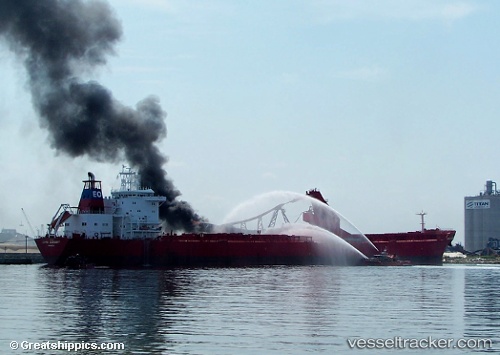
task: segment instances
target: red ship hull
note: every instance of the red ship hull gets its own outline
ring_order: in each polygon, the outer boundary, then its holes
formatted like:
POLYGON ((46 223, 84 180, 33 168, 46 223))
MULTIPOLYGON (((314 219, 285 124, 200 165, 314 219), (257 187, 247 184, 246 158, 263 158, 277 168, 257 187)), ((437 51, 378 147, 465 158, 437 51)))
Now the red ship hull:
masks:
MULTIPOLYGON (((370 244, 362 233, 342 223, 341 217, 331 209, 322 209, 320 205, 327 204, 318 190, 312 190, 307 193, 319 202, 313 202, 308 211, 302 213, 304 221, 335 234, 341 238, 334 238, 315 229, 309 229, 301 236, 263 233, 259 230, 252 234, 234 233, 214 233, 211 225, 195 229, 208 233, 162 234, 158 208, 166 201, 166 197, 156 196, 153 190, 139 187, 136 173, 126 168, 120 173, 122 185, 120 189, 112 191, 111 198, 103 198, 101 184, 92 173, 88 173, 89 178, 85 180, 78 208, 71 207, 67 204, 62 204, 51 222, 46 236, 35 240, 42 255, 49 265, 83 267, 87 266, 132 267, 223 266, 277 265, 361 265, 380 251, 417 263, 439 264, 445 248, 453 238, 455 231, 426 230, 422 232, 369 235, 370 244)), ((266 213, 274 211, 274 219, 280 210, 283 214, 283 203, 266 213)), ((263 214, 256 217, 261 219, 263 214)))
POLYGON ((366 237, 381 251, 385 251, 389 254, 395 255, 399 258, 408 260, 413 264, 440 265, 442 261, 443 254, 447 246, 451 244, 456 232, 453 230, 425 229, 427 230, 403 233, 366 234, 366 237))
MULTIPOLYGON (((401 233, 364 234, 379 251, 396 257, 400 259, 409 261, 413 264, 419 264, 438 265, 442 264, 443 253, 448 245, 450 245, 455 235, 456 231, 452 230, 428 229, 424 229, 420 231, 401 233)), ((353 235, 343 230, 340 225, 338 217, 330 211, 322 211, 318 206, 313 203, 313 208, 303 214, 304 221, 319 226, 332 232, 339 236, 363 252, 366 256, 371 257, 375 255, 372 249, 367 248, 366 244, 358 245, 360 240, 359 236, 353 235)), ((329 205, 318 190, 314 189, 306 192, 307 195, 317 200, 322 204, 329 205)))
POLYGON ((68 260, 77 256, 90 265, 116 267, 140 267, 147 266, 156 267, 201 266, 237 266, 270 265, 353 265, 362 264, 364 258, 360 255, 351 255, 346 258, 336 256, 334 244, 316 242, 310 237, 304 237, 281 235, 262 235, 222 234, 194 234, 168 235, 153 239, 126 239, 108 238, 103 239, 81 238, 51 237, 40 238, 35 241, 41 253, 49 265, 68 266, 68 260))

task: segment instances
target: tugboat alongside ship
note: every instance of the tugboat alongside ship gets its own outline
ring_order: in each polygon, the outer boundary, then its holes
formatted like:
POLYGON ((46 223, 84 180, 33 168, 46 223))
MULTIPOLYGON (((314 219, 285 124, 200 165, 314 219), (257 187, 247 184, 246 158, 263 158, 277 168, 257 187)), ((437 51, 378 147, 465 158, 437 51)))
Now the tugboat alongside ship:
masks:
MULTIPOLYGON (((447 246, 451 246, 452 241, 457 231, 448 229, 425 229, 424 217, 425 213, 418 213, 422 217, 421 224, 421 231, 394 233, 370 234, 366 234, 366 236, 378 250, 389 255, 395 256, 401 260, 407 260, 413 264, 428 265, 438 265, 442 264, 443 256, 447 246)), ((328 217, 313 222, 337 234, 345 239, 350 239, 353 237, 339 228, 338 223, 332 223, 335 217, 328 217)), ((322 203, 327 204, 327 202, 319 191, 315 190, 310 190, 306 194, 314 198, 322 203)))
POLYGON ((456 232, 455 230, 433 229, 424 229, 420 231, 396 233, 372 234, 366 234, 367 238, 380 250, 385 251, 389 254, 394 255, 401 259, 408 260, 413 264, 424 265, 441 265, 443 261, 443 255, 447 247, 452 245, 451 244, 456 232))
MULTIPOLYGON (((430 250, 435 254, 443 254, 442 239, 450 243, 455 231, 447 231, 443 237, 440 233, 431 233, 434 242, 429 241, 425 231, 419 240, 405 239, 404 244, 394 240, 395 235, 364 235, 360 233, 349 233, 340 227, 340 219, 332 209, 322 207, 326 202, 317 190, 311 190, 306 194, 314 198, 308 211, 303 213, 303 220, 311 225, 317 235, 318 231, 335 233, 332 238, 316 238, 307 234, 291 232, 286 234, 259 230, 251 232, 235 231, 216 233, 212 224, 200 223, 195 232, 179 234, 164 232, 159 217, 159 206, 166 201, 165 197, 155 195, 154 191, 139 186, 139 176, 130 169, 124 169, 120 174, 122 187, 111 192, 111 197, 103 197, 101 183, 91 172, 85 181, 78 207, 62 204, 49 225, 47 234, 34 240, 48 265, 76 267, 95 266, 126 267, 229 266, 272 265, 376 265, 373 259, 385 252, 397 256, 398 262, 430 250), (419 247, 424 243, 427 247, 426 251, 419 247), (414 253, 410 255, 407 251, 412 249, 414 245, 414 253)), ((384 265, 390 264, 385 260, 384 265)))

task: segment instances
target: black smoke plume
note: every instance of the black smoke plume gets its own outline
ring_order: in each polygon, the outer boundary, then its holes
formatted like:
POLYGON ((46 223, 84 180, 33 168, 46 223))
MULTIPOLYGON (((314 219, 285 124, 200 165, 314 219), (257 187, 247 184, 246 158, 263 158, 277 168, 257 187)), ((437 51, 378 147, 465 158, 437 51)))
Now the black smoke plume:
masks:
POLYGON ((110 91, 95 81, 84 81, 81 76, 92 73, 93 69, 106 63, 106 57, 114 53, 114 46, 122 35, 121 25, 107 4, 98 0, 0 0, 0 35, 11 50, 23 60, 27 71, 33 105, 41 117, 41 126, 48 129, 52 147, 59 151, 74 157, 85 155, 97 161, 117 161, 125 157, 131 166, 138 169, 144 186, 151 187, 156 193, 167 197, 167 201, 160 210, 160 217, 175 229, 191 230, 200 218, 186 202, 176 200, 180 193, 168 178, 163 167, 167 161, 155 144, 166 136, 165 114, 156 97, 148 97, 137 104, 135 109, 123 105, 115 99, 110 91))

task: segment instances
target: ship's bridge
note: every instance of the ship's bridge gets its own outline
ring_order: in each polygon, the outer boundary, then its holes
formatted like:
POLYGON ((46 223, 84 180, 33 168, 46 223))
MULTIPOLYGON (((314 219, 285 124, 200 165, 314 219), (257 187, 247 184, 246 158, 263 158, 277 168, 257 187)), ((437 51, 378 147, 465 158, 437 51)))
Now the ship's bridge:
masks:
POLYGON ((114 190, 111 192, 111 196, 116 199, 121 198, 134 197, 149 198, 153 197, 156 199, 161 200, 165 200, 167 199, 163 196, 155 196, 155 192, 151 189, 142 189, 138 190, 130 190, 132 191, 126 190, 127 191, 121 190, 114 190))
POLYGON ((111 197, 115 209, 113 215, 113 223, 115 232, 122 238, 138 237, 139 233, 143 237, 151 233, 151 235, 157 235, 161 222, 159 218, 159 207, 166 201, 166 197, 156 195, 152 189, 140 187, 138 174, 130 169, 124 168, 120 174, 121 180, 120 188, 111 191, 111 197))

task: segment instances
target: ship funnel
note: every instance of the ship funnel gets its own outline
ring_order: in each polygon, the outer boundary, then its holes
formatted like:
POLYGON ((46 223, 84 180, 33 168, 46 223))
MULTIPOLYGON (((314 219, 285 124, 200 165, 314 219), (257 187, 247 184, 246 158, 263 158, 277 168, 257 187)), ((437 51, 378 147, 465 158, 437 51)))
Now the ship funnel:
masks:
POLYGON ((96 181, 93 173, 88 172, 88 180, 84 180, 84 185, 80 200, 78 207, 80 213, 104 213, 104 204, 102 191, 101 186, 101 181, 96 181))

